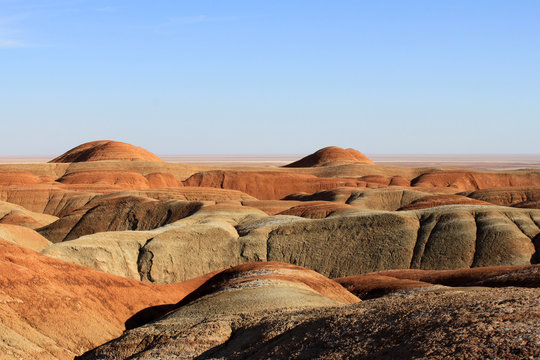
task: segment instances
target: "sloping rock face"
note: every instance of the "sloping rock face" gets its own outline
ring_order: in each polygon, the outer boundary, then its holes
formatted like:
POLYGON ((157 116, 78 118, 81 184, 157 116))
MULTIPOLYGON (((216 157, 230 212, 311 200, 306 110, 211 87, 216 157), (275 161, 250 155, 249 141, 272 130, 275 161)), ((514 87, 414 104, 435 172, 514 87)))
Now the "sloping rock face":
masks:
POLYGON ((187 218, 151 231, 129 231, 107 232, 84 236, 75 240, 58 243, 42 251, 46 255, 66 260, 113 274, 145 281, 160 283, 170 283, 187 280, 214 271, 248 262, 263 260, 265 241, 252 241, 248 238, 240 238, 235 228, 241 221, 251 221, 267 216, 264 212, 257 209, 217 205, 205 207, 195 214, 187 218))
POLYGON ((452 206, 454 207, 430 209, 413 212, 394 213, 390 212, 372 213, 363 213, 356 216, 332 217, 320 220, 302 221, 282 225, 272 230, 267 239, 267 259, 288 262, 313 269, 326 276, 337 277, 387 269, 452 269, 496 265, 528 265, 536 251, 532 241, 540 231, 538 226, 540 213, 536 211, 522 213, 495 207, 481 208, 452 206), (328 252, 328 256, 320 255, 328 252))
POLYGON ((229 171, 215 170, 194 174, 182 183, 186 186, 199 186, 238 190, 253 196, 258 199, 263 200, 278 200, 290 194, 300 192, 313 192, 347 186, 352 187, 365 186, 365 183, 359 180, 351 178, 321 178, 308 174, 291 173, 271 171, 258 172, 254 171, 229 171))
POLYGON ((30 211, 21 206, 2 201, 0 201, 0 223, 2 224, 19 225, 34 229, 45 226, 57 220, 58 218, 54 216, 30 211))
POLYGON ((44 182, 39 177, 29 172, 25 171, 0 171, 0 186, 28 185, 38 184, 44 182))
POLYGON ((120 335, 125 328, 124 323, 139 311, 149 307, 174 303, 199 286, 207 278, 203 278, 182 284, 159 286, 118 277, 48 257, 6 241, 0 240, 0 333, 2 337, 0 344, 1 359, 70 359, 79 354, 120 335))
POLYGON ((523 172, 503 173, 499 172, 495 173, 472 171, 442 171, 440 172, 432 172, 421 175, 411 181, 411 185, 417 187, 432 187, 441 188, 450 187, 460 191, 476 190, 492 188, 509 187, 540 186, 540 173, 523 172))
MULTIPOLYGON (((251 306, 238 302, 246 289, 207 296, 183 307, 157 321, 129 331, 122 336, 84 355, 79 359, 106 359, 115 358, 146 359, 150 358, 173 359, 213 359, 217 358, 236 359, 273 359, 350 358, 360 359, 405 358, 426 358, 435 359, 458 358, 476 359, 495 358, 515 359, 534 358, 540 353, 537 335, 540 331, 540 290, 519 288, 491 289, 487 288, 441 289, 429 289, 425 291, 389 296, 345 306, 263 311, 251 310, 251 306), (229 312, 214 314, 211 309, 221 309, 224 305, 229 312), (240 315, 229 310, 232 308, 244 312, 240 315)), ((253 294, 244 299, 254 301, 256 289, 253 294)), ((293 292, 289 290, 291 301, 293 292)), ((273 292, 267 291, 266 297, 273 292)))
POLYGON ((356 275, 376 271, 395 269, 452 269, 506 265, 526 265, 537 262, 539 246, 540 211, 492 206, 465 206, 457 205, 410 211, 395 212, 364 210, 347 210, 322 219, 305 219, 286 215, 268 216, 260 210, 232 204, 202 207, 197 213, 167 226, 150 231, 97 233, 52 246, 44 250, 45 254, 120 275, 153 282, 164 283, 184 280, 226 267, 254 261, 277 261, 291 263, 311 269, 331 278, 356 275), (113 261, 119 257, 123 261, 113 261))
POLYGON ((0 224, 0 239, 14 243, 19 245, 36 251, 40 251, 46 248, 51 245, 51 242, 41 235, 35 231, 29 228, 21 226, 16 225, 4 224, 0 224))
POLYGON ((126 143, 108 140, 101 141, 96 141, 85 143, 74 148, 54 159, 49 162, 54 163, 68 163, 107 160, 142 161, 153 161, 162 162, 163 160, 154 154, 142 148, 132 145, 126 143))
POLYGON ((153 173, 144 176, 136 172, 123 170, 89 170, 87 171, 80 171, 66 174, 57 180, 60 184, 77 185, 104 185, 119 188, 123 190, 134 190, 157 189, 173 188, 182 187, 182 183, 171 174, 153 173))
POLYGON ((173 222, 190 215, 195 212, 203 205, 199 202, 189 202, 177 200, 159 201, 145 197, 124 195, 114 196, 101 197, 97 200, 91 201, 86 205, 70 214, 38 230, 41 234, 54 243, 75 239, 82 236, 99 232, 130 230, 151 230, 173 222))
POLYGON ((312 271, 288 264, 274 263, 258 263, 244 265, 223 271, 217 274, 178 304, 179 308, 151 324, 128 331, 121 338, 98 349, 94 353, 88 354, 86 358, 103 358, 107 356, 126 358, 133 356, 153 358, 177 356, 192 358, 202 354, 215 345, 219 345, 230 337, 233 330, 230 323, 233 319, 248 316, 254 313, 274 313, 288 309, 308 309, 340 306, 361 301, 338 284, 312 271), (194 333, 185 332, 186 328, 196 328, 194 333), (141 347, 140 344, 149 342, 153 345, 141 347), (207 329, 207 319, 214 324, 207 329), (204 334, 198 331, 203 330, 204 334))
POLYGON ((353 194, 364 191, 369 191, 364 189, 359 189, 356 187, 341 187, 328 190, 323 190, 310 194, 302 192, 303 193, 296 193, 290 194, 282 199, 284 200, 293 201, 331 201, 341 203, 346 203, 353 194))
POLYGON ((302 167, 313 167, 328 166, 344 164, 375 164, 370 159, 360 152, 354 149, 345 149, 335 146, 330 146, 319 150, 297 161, 287 165, 285 167, 301 168, 302 167))
POLYGON ((351 194, 347 201, 347 203, 355 207, 365 209, 383 210, 392 211, 397 210, 412 203, 413 201, 432 195, 428 193, 415 190, 397 189, 369 189, 371 190, 359 191, 351 194))
POLYGON ((95 185, 100 184, 117 186, 123 189, 138 189, 142 190, 150 188, 148 180, 141 174, 129 171, 121 170, 109 170, 105 171, 97 170, 93 170, 89 171, 83 171, 67 174, 57 180, 59 183, 73 185, 95 185))
POLYGON ((304 202, 300 201, 284 200, 257 200, 251 201, 243 201, 241 205, 259 209, 263 211, 269 215, 275 215, 281 212, 289 209, 295 206, 300 205, 304 202))
POLYGON ((540 288, 540 265, 532 265, 528 266, 484 267, 479 268, 452 270, 395 270, 378 272, 334 279, 361 299, 369 299, 383 296, 397 292, 403 292, 424 287, 431 287, 435 285, 458 287, 470 286, 507 287, 511 286, 516 287, 540 288))
POLYGON ((209 201, 215 201, 236 200, 240 201, 251 200, 255 200, 255 198, 241 191, 201 187, 186 187, 171 189, 155 189, 122 191, 121 188, 110 188, 102 189, 91 187, 74 189, 70 188, 59 188, 55 186, 48 187, 30 188, 17 188, 0 189, 0 200, 21 206, 31 211, 61 217, 65 216, 86 205, 91 201, 106 195, 120 194, 125 195, 142 196, 159 200, 209 201))
POLYGON ((89 190, 85 192, 70 190, 60 189, 56 187, 48 186, 47 187, 29 188, 8 188, 0 189, 0 200, 21 206, 30 211, 45 214, 61 217, 74 210, 87 204, 90 200, 96 196, 101 195, 100 193, 89 190))
POLYGON ((530 200, 532 201, 527 201, 523 202, 513 205, 513 207, 520 208, 536 209, 540 209, 540 200, 530 200))
MULTIPOLYGON (((349 304, 359 302, 360 300, 335 282, 311 270, 290 264, 277 262, 262 262, 258 263, 250 263, 237 266, 221 271, 208 280, 196 290, 183 299, 179 306, 191 303, 205 296, 216 293, 229 290, 248 289, 253 287, 279 285, 294 288, 304 288, 336 301, 343 304, 349 304)), ((305 304, 300 303, 296 304, 292 303, 282 302, 282 304, 273 303, 268 307, 261 308, 264 309, 275 309, 281 307, 300 307, 305 304)), ((246 309, 230 309, 235 312, 241 312, 246 309)), ((255 302, 254 306, 259 306, 255 302)))
POLYGON ((307 218, 318 219, 327 217, 327 216, 349 210, 353 210, 356 208, 350 205, 330 202, 322 201, 316 202, 309 202, 292 207, 279 213, 279 214, 284 215, 291 215, 303 217, 307 218))
POLYGON ((431 195, 412 201, 411 203, 400 208, 397 210, 411 210, 429 208, 438 206, 453 205, 461 204, 462 205, 494 205, 491 203, 487 202, 470 198, 465 196, 457 195, 431 195))
POLYGON ((496 188, 486 189, 469 192, 462 194, 474 199, 484 201, 503 206, 512 206, 521 207, 528 203, 540 202, 540 186, 527 186, 525 187, 516 187, 496 188))
POLYGON ((367 274, 334 279, 352 293, 364 300, 372 299, 388 295, 394 293, 403 293, 413 291, 422 288, 431 287, 435 286, 433 284, 417 280, 405 279, 398 278, 387 275, 382 275, 378 272, 367 274))

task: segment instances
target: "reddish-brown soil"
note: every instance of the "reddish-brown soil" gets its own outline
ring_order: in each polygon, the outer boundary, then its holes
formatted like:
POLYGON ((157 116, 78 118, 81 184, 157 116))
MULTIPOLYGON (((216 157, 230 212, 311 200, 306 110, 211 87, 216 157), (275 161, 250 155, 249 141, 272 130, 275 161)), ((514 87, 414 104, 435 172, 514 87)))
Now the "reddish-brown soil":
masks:
POLYGON ((22 171, 2 171, 0 174, 0 186, 28 185, 38 184, 44 181, 38 177, 30 172, 22 171))
POLYGON ((527 172, 517 173, 493 173, 469 171, 446 171, 442 172, 431 172, 420 176, 411 181, 411 185, 417 187, 436 187, 441 188, 450 187, 454 188, 458 191, 476 190, 489 188, 525 186, 540 186, 540 174, 527 172))
POLYGON ((22 226, 2 223, 0 226, 0 239, 8 241, 34 250, 39 251, 51 245, 51 242, 37 232, 32 229, 22 226))
POLYGON ((183 182, 185 186, 200 186, 239 190, 255 197, 261 200, 275 200, 283 198, 290 194, 300 192, 314 192, 322 190, 327 190, 345 186, 351 187, 355 187, 359 186, 364 187, 365 183, 355 179, 349 178, 320 178, 313 175, 305 174, 277 172, 276 171, 258 172, 221 171, 217 170, 195 174, 183 182))
POLYGON ((48 257, 5 241, 0 241, 0 320, 3 340, 9 343, 17 339, 16 347, 5 349, 6 344, 0 344, 0 352, 19 350, 15 355, 25 359, 38 358, 70 358, 121 334, 127 320, 141 310, 149 307, 177 302, 205 281, 207 277, 199 278, 188 282, 170 285, 155 285, 122 278, 48 257))
POLYGON ((285 167, 294 167, 298 168, 305 167, 312 167, 327 166, 343 164, 374 164, 374 162, 372 161, 359 151, 352 149, 345 149, 335 146, 331 146, 319 150, 314 153, 303 158, 297 161, 287 165, 285 167))
POLYGON ((394 186, 410 186, 410 181, 400 176, 393 176, 373 175, 366 175, 359 179, 369 184, 375 185, 394 186))
POLYGON ((108 140, 104 140, 102 141, 95 141, 86 143, 78 146, 57 157, 50 161, 52 163, 63 163, 108 160, 149 161, 157 161, 162 162, 163 160, 145 149, 125 143, 108 140))
MULTIPOLYGON (((359 275, 368 271, 405 268, 448 269, 485 265, 535 264, 540 262, 539 212, 535 208, 540 208, 540 170, 494 171, 435 168, 411 168, 376 165, 358 150, 327 147, 284 167, 219 166, 166 163, 152 153, 132 145, 111 141, 98 141, 80 145, 48 163, 2 164, 0 168, 0 358, 33 359, 69 358, 121 335, 125 327, 136 327, 171 310, 182 312, 182 305, 193 308, 202 302, 201 333, 181 328, 188 337, 186 349, 209 347, 203 335, 214 337, 223 320, 214 315, 226 307, 235 314, 219 336, 224 345, 203 356, 211 357, 228 347, 239 338, 252 344, 268 335, 268 345, 285 326, 261 320, 262 332, 256 329, 247 337, 234 333, 261 313, 303 307, 309 298, 313 306, 328 307, 339 323, 363 321, 366 316, 384 319, 386 307, 366 304, 379 310, 376 314, 351 311, 355 319, 342 315, 338 305, 359 302, 347 289, 365 300, 392 294, 385 299, 401 315, 399 297, 408 292, 410 305, 405 319, 421 305, 425 293, 459 287, 455 292, 474 316, 477 287, 517 287, 494 295, 507 299, 525 299, 528 288, 540 288, 540 266, 496 267, 441 271, 429 270, 395 270, 359 275), (190 282, 161 286, 130 280, 44 256, 30 249, 105 271, 155 282, 172 282, 215 271, 190 282), (264 263, 267 259, 301 264, 331 277, 355 275, 333 281, 311 270, 284 263, 264 263), (255 261, 259 262, 221 271, 224 267, 255 261), (275 334, 264 332, 275 325, 275 334)), ((159 325, 146 343, 136 336, 133 348, 146 351, 162 340, 159 325)), ((534 327, 524 325, 520 314, 509 323, 523 336, 534 327)), ((506 303, 499 306, 487 295, 478 295, 486 304, 487 312, 507 309, 506 303)), ((344 343, 335 357, 349 358, 359 343, 344 343)), ((173 331, 162 338, 167 350, 182 341, 173 331)), ((486 334, 475 330, 474 324, 462 329, 457 321, 452 334, 486 334)), ((529 308, 537 296, 520 308, 521 300, 514 302, 515 309, 535 315, 529 308)), ((346 327, 336 329, 334 345, 347 338, 346 327)), ((444 311, 452 299, 431 299, 444 311)), ((296 345, 307 333, 300 330, 290 344, 296 345)), ((500 357, 515 350, 507 346, 500 357)), ((403 323, 400 317, 389 333, 403 323)), ((388 341, 375 334, 372 341, 388 341)), ((318 326, 329 329, 322 317, 318 326)), ((453 337, 448 344, 460 349, 453 337)), ((484 346, 478 354, 491 354, 484 346)))

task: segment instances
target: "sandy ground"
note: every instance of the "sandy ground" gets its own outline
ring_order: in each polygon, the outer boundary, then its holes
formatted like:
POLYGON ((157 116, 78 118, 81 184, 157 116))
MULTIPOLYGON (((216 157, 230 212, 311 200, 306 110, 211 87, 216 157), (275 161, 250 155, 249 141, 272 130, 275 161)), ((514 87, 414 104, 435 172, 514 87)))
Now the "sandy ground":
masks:
MULTIPOLYGON (((383 165, 414 167, 449 167, 479 169, 523 169, 527 168, 534 169, 540 168, 540 154, 536 155, 509 155, 505 154, 499 155, 493 155, 461 154, 457 155, 437 154, 368 154, 366 155, 378 164, 383 165)), ((209 165, 238 166, 281 166, 302 158, 305 154, 251 154, 245 155, 227 154, 182 155, 158 155, 167 162, 209 165)), ((5 156, 0 155, 0 163, 37 163, 46 162, 54 157, 54 155, 47 155, 5 156)))

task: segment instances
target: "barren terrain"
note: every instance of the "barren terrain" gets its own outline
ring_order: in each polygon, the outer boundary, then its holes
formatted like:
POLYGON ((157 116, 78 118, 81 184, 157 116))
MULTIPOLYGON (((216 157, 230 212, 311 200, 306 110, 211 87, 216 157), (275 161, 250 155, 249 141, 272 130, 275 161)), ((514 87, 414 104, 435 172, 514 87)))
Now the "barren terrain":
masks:
POLYGON ((82 359, 297 358, 540 358, 540 155, 372 155, 332 146, 307 155, 197 155, 159 156, 133 145, 107 140, 83 144, 61 154, 31 157, 0 157, 0 352, 5 359, 82 359))

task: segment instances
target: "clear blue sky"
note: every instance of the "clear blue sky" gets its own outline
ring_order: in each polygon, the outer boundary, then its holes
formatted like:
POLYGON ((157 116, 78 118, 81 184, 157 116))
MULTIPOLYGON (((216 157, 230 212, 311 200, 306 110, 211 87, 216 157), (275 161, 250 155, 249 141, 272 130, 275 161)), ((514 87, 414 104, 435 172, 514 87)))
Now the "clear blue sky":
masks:
POLYGON ((368 153, 540 153, 540 1, 457 1, 362 1, 226 0, 204 1, 0 0, 0 115, 1 129, 0 154, 56 154, 89 140, 114 139, 142 146, 158 154, 233 153, 308 153, 327 145, 349 146, 368 153))

